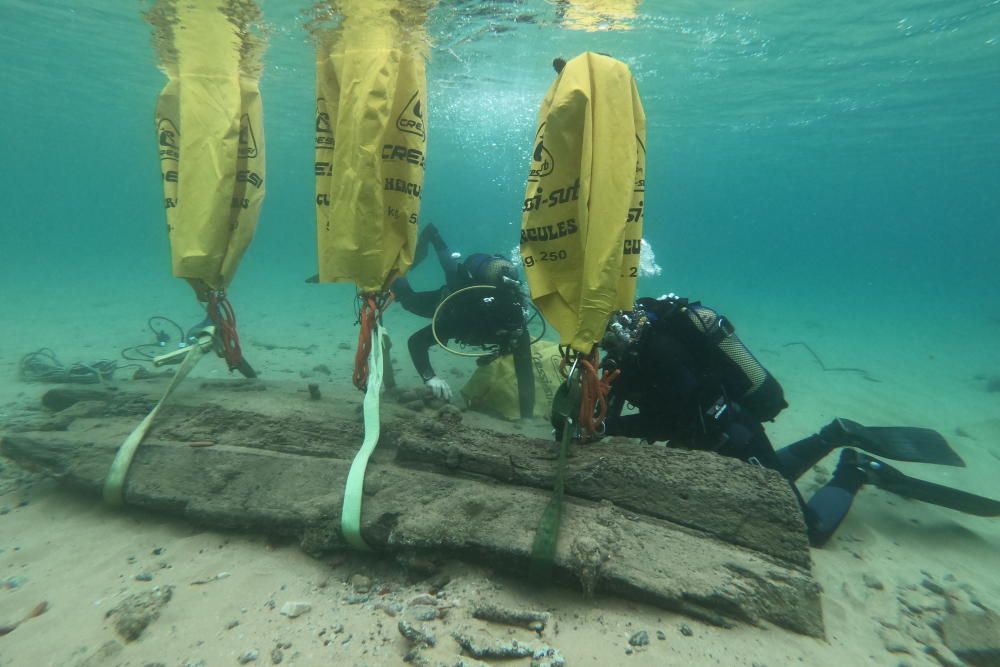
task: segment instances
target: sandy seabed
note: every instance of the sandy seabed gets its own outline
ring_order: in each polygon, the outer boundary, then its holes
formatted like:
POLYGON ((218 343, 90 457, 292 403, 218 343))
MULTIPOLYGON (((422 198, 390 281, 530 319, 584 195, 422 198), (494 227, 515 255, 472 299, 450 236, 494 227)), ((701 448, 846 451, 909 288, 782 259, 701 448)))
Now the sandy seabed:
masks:
MULTIPOLYGON (((399 607, 430 593, 444 617, 434 622, 438 646, 421 654, 430 664, 457 665, 463 658, 450 633, 463 628, 485 629, 496 637, 555 647, 569 665, 940 665, 953 661, 934 626, 949 605, 1000 609, 1000 524, 864 488, 844 525, 826 548, 812 551, 815 575, 822 586, 827 639, 807 638, 773 627, 718 628, 655 608, 604 596, 586 598, 576 589, 542 589, 471 563, 449 562, 432 578, 414 582, 395 562, 353 554, 318 561, 291 545, 252 535, 219 533, 168 517, 132 510, 114 511, 4 461, 0 481, 0 626, 15 622, 45 600, 48 609, 0 638, 0 666, 163 665, 167 667, 233 665, 257 652, 256 665, 399 665, 412 646, 397 629, 399 607), (172 599, 136 641, 125 642, 105 613, 130 595, 172 585, 172 599), (552 613, 544 633, 471 620, 471 603, 483 599, 552 613), (309 602, 310 610, 294 619, 280 612, 286 602, 309 602), (647 645, 629 645, 641 630, 649 637, 647 645)), ((906 473, 996 498, 1000 452, 999 394, 987 392, 987 380, 1000 369, 980 366, 1000 331, 995 323, 977 331, 922 328, 909 337, 875 319, 833 320, 801 303, 796 319, 783 317, 788 307, 751 306, 731 293, 723 300, 744 305, 733 316, 745 341, 783 384, 791 406, 768 430, 777 447, 809 433, 837 415, 874 425, 917 425, 939 429, 968 463, 967 469, 899 464, 906 473), (862 367, 879 382, 868 381, 857 373, 824 371, 795 341, 807 341, 829 367, 862 367), (859 321, 877 323, 857 330, 859 321), (947 360, 937 350, 952 349, 947 360)), ((20 356, 41 347, 51 347, 64 362, 115 358, 121 348, 150 341, 145 317, 164 313, 186 326, 200 318, 183 289, 146 284, 142 299, 120 295, 121 286, 67 288, 8 298, 0 307, 6 331, 0 358, 0 420, 35 407, 46 386, 20 382, 16 373, 20 356)), ((324 400, 358 401, 360 395, 348 382, 357 334, 349 289, 295 286, 291 299, 264 283, 234 294, 246 354, 267 382, 321 384, 324 400), (331 369, 331 376, 314 370, 322 363, 331 369)), ((456 391, 475 367, 470 361, 434 351, 432 361, 456 391)), ((386 325, 402 353, 406 336, 422 323, 396 308, 387 314, 386 325)), ((208 358, 196 369, 196 378, 223 378, 228 375, 221 360, 208 358)), ((829 459, 800 483, 807 498, 834 464, 829 459)), ((397 359, 399 383, 416 385, 419 379, 401 353, 397 359)), ((469 412, 466 418, 499 430, 515 425, 469 412)), ((518 429, 543 436, 549 430, 541 418, 518 429)), ((501 663, 528 666, 529 657, 501 663)))

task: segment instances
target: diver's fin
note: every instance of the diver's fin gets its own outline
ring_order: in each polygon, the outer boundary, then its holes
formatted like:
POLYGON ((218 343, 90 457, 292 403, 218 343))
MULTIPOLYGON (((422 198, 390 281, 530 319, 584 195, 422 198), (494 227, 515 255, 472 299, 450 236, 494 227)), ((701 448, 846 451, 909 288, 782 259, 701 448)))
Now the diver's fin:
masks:
POLYGON ((883 462, 862 454, 858 454, 858 463, 866 472, 867 482, 879 488, 904 497, 933 504, 976 516, 991 517, 1000 516, 1000 501, 984 497, 949 487, 910 477, 883 462))
POLYGON ((965 467, 965 461, 949 445, 942 435, 934 430, 916 427, 869 427, 847 419, 837 418, 821 431, 821 437, 838 446, 852 446, 875 455, 901 461, 965 467))

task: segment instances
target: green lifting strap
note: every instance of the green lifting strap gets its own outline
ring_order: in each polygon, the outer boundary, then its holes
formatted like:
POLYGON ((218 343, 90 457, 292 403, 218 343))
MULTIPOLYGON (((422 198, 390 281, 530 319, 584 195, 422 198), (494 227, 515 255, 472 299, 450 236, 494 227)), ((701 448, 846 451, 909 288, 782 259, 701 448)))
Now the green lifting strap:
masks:
POLYGON ((532 549, 530 575, 533 580, 540 583, 549 581, 554 560, 561 520, 561 512, 565 481, 565 471, 568 449, 577 428, 577 416, 580 410, 581 396, 580 373, 575 366, 567 379, 557 390, 553 399, 552 414, 563 418, 563 426, 556 473, 552 495, 541 516, 532 549))
POLYGON ((352 463, 345 485, 341 519, 341 530, 344 538, 349 545, 361 551, 371 551, 370 547, 365 543, 360 533, 361 509, 365 471, 370 457, 378 443, 380 432, 380 416, 379 403, 383 377, 383 327, 377 324, 372 331, 372 343, 369 355, 369 375, 365 397, 363 402, 365 435, 363 442, 352 463))
POLYGON ((204 355, 203 343, 197 343, 189 347, 184 359, 160 400, 153 409, 127 438, 119 448, 106 478, 103 491, 103 499, 110 506, 118 507, 124 505, 124 482, 138 447, 146 435, 158 413, 171 395, 204 355))

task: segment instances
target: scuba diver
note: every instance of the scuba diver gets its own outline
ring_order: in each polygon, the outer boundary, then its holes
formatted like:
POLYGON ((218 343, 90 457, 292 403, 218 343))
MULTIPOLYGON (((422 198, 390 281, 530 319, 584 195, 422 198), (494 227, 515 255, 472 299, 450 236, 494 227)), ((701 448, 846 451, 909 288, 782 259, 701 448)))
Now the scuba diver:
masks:
POLYGON ((845 517, 859 489, 868 484, 899 495, 980 516, 1000 516, 1000 501, 912 478, 871 455, 903 461, 965 467, 965 463, 939 433, 929 429, 910 427, 870 427, 838 417, 814 434, 775 452, 761 422, 773 420, 786 405, 782 388, 743 345, 729 320, 703 305, 672 295, 638 299, 632 312, 620 312, 613 316, 601 344, 606 352, 602 367, 621 370, 609 391, 606 434, 668 442, 672 445, 714 452, 778 471, 790 484, 802 508, 811 545, 819 547, 826 543, 845 517), (832 478, 806 502, 794 484, 801 475, 838 447, 844 447, 832 478), (634 414, 621 414, 627 402, 639 411, 634 414))
POLYGON ((418 237, 413 266, 418 265, 426 256, 429 244, 433 247, 445 277, 445 284, 436 290, 416 292, 405 277, 397 278, 390 287, 396 299, 409 312, 432 320, 431 324, 414 333, 408 340, 408 347, 414 366, 426 385, 438 399, 449 401, 453 394, 447 382, 436 374, 430 362, 429 351, 436 343, 445 346, 451 339, 470 346, 495 346, 495 352, 480 357, 477 362, 484 365, 501 355, 513 354, 521 418, 531 418, 534 405, 534 379, 525 307, 514 264, 499 255, 473 254, 460 262, 451 252, 434 225, 428 224, 418 237))

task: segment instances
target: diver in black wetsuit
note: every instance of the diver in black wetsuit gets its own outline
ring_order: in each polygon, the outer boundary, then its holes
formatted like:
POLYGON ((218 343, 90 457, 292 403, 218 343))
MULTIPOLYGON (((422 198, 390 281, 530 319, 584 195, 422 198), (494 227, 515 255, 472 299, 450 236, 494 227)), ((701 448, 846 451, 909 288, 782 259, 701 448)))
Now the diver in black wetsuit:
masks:
POLYGON ((1000 502, 906 476, 883 462, 849 447, 898 460, 964 466, 964 462, 934 430, 909 427, 869 427, 844 419, 835 419, 817 433, 775 452, 762 426, 787 406, 780 385, 745 348, 727 319, 700 304, 670 295, 659 299, 638 299, 635 311, 615 315, 601 344, 607 352, 603 366, 621 370, 610 390, 605 434, 641 438, 651 442, 667 441, 672 445, 712 451, 778 471, 788 480, 802 507, 811 544, 821 547, 832 535, 846 515, 858 490, 867 483, 898 494, 981 516, 1000 516, 1000 502), (831 480, 805 502, 793 482, 837 447, 845 447, 831 480), (639 410, 637 414, 621 415, 626 402, 639 410))
POLYGON ((532 417, 534 405, 534 382, 530 348, 530 340, 520 286, 516 279, 516 270, 511 262, 497 255, 475 254, 458 263, 434 226, 428 224, 419 236, 414 261, 414 267, 426 256, 428 245, 432 245, 445 276, 445 285, 436 290, 419 292, 413 290, 406 278, 397 278, 390 289, 405 310, 420 316, 434 319, 433 323, 414 333, 408 340, 409 352, 417 372, 438 398, 450 401, 452 393, 446 381, 436 375, 430 363, 429 350, 439 341, 442 345, 454 339, 465 345, 495 347, 496 354, 480 358, 480 363, 488 363, 499 355, 513 354, 521 418, 532 417), (476 286, 488 286, 494 289, 476 289, 462 290, 476 286), (450 301, 445 308, 438 308, 446 298, 450 301))

